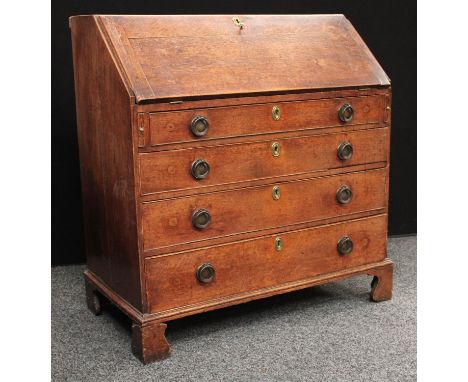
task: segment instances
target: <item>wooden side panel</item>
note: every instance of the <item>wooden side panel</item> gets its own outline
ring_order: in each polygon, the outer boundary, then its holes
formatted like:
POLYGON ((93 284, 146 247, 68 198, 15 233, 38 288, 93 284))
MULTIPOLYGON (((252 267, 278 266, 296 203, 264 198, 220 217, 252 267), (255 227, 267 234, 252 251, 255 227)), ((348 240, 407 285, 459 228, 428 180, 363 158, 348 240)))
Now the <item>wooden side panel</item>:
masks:
POLYGON ((75 80, 75 86, 83 204, 88 268, 117 293, 138 309, 142 308, 137 234, 132 129, 131 98, 114 63, 94 17, 75 17, 71 23, 75 80))
POLYGON ((384 96, 367 96, 363 97, 335 98, 305 101, 271 103, 228 107, 208 108, 174 112, 163 112, 150 114, 150 140, 149 145, 154 146, 171 143, 194 142, 222 138, 291 131, 298 131, 337 126, 363 125, 362 128, 371 127, 373 123, 382 123, 384 118, 384 96), (196 116, 203 116, 209 121, 208 133, 202 137, 195 137, 190 130, 190 122, 196 116), (354 118, 349 123, 344 123, 339 119, 338 112, 341 106, 346 103, 351 104, 354 110, 354 118), (272 117, 272 109, 275 105, 280 108, 280 119, 275 121, 272 117))
POLYGON ((146 259, 145 263, 147 292, 149 310, 153 313, 223 297, 275 286, 317 275, 329 273, 383 260, 386 254, 386 242, 387 222, 386 215, 380 215, 375 217, 296 231, 281 233, 283 248, 278 252, 275 247, 275 235, 269 236, 176 254, 146 259), (197 268, 204 263, 210 263, 215 269, 215 278, 211 283, 205 284, 198 282, 195 276, 197 268), (346 255, 340 255, 337 250, 337 243, 344 234, 353 240, 354 247, 352 252, 346 255))
POLYGON ((287 175, 306 174, 315 171, 343 168, 352 171, 352 166, 381 162, 384 167, 387 159, 388 128, 381 128, 350 132, 283 139, 275 139, 245 143, 202 147, 140 154, 141 186, 141 194, 158 194, 172 190, 183 190, 189 194, 202 192, 214 185, 222 185, 257 180, 265 180, 282 177, 287 175), (190 172, 192 163, 199 159, 205 160, 210 166, 209 175, 203 179, 195 179, 190 172), (353 148, 353 156, 347 160, 339 160, 337 153, 337 149, 342 142, 349 142, 353 148), (279 155, 275 157, 272 152, 272 144, 277 142, 279 149, 279 155))
POLYGON ((246 188, 229 191, 144 203, 142 207, 143 250, 166 247, 180 243, 197 242, 209 239, 277 227, 286 227, 296 224, 382 208, 386 207, 385 189, 387 174, 387 168, 377 170, 289 182, 279 183, 281 195, 279 200, 273 200, 271 185, 246 188), (192 214, 198 209, 207 209, 211 216, 211 223, 207 228, 200 230, 192 226, 192 214), (353 200, 348 204, 339 204, 336 199, 336 191, 343 185, 349 186, 353 193, 353 200))

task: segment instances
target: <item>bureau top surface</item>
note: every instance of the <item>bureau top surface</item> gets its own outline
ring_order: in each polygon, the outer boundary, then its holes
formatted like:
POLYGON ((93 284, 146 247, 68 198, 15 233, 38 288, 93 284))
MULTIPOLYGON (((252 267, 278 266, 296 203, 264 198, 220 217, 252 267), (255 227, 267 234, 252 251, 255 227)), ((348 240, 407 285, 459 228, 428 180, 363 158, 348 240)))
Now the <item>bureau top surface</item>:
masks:
POLYGON ((230 96, 279 94, 287 92, 313 91, 320 89, 333 89, 390 86, 389 79, 351 24, 343 15, 242 15, 154 16, 95 15, 91 16, 75 16, 70 19, 71 27, 82 19, 92 17, 100 30, 100 36, 105 40, 130 94, 134 96, 137 103, 230 96))

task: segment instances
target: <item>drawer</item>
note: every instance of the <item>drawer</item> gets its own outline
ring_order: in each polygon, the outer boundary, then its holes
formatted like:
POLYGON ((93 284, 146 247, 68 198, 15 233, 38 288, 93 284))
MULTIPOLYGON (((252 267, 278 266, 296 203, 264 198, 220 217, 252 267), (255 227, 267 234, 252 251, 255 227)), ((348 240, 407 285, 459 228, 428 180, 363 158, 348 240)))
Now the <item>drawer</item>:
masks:
POLYGON ((231 137, 321 128, 334 126, 368 124, 383 122, 386 117, 385 108, 386 104, 384 95, 369 96, 272 103, 225 107, 207 108, 179 111, 150 113, 150 130, 149 145, 153 146, 164 144, 207 140, 231 137), (339 116, 340 109, 346 104, 350 104, 354 112, 352 119, 347 122, 342 121, 339 116), (197 135, 192 131, 192 126, 197 135))
POLYGON ((388 128, 381 128, 343 133, 290 138, 256 142, 184 149, 140 154, 141 195, 177 190, 185 190, 190 189, 190 193, 196 193, 209 186, 265 179, 291 175, 304 174, 310 172, 387 161, 388 143, 388 128), (353 148, 351 155, 348 159, 349 147, 353 148))
MULTIPOLYGON (((143 245, 145 250, 167 247, 182 243, 194 242, 270 228, 290 226, 296 224, 382 208, 386 207, 386 188, 387 168, 383 169, 280 183, 273 185, 252 187, 179 198, 161 200, 142 204, 141 210, 143 245), (345 205, 337 201, 337 190, 345 186, 351 190, 352 200, 345 205), (195 228, 193 224, 194 218, 200 227, 208 222, 208 217, 212 221, 204 228, 195 228)), ((340 194, 345 197, 346 190, 340 194)))
POLYGON ((273 235, 175 254, 145 259, 146 286, 149 309, 152 313, 182 306, 234 295, 239 295, 315 276, 383 260, 386 254, 386 240, 387 226, 386 215, 379 215, 374 217, 273 235), (196 277, 197 270, 204 264, 209 264, 202 273, 201 282, 196 277), (210 281, 210 269, 214 269, 214 278, 210 281), (281 249, 277 250, 278 237, 281 241, 281 249), (352 250, 348 254, 345 250, 351 248, 352 241, 352 250), (338 246, 343 253, 338 252, 338 246))

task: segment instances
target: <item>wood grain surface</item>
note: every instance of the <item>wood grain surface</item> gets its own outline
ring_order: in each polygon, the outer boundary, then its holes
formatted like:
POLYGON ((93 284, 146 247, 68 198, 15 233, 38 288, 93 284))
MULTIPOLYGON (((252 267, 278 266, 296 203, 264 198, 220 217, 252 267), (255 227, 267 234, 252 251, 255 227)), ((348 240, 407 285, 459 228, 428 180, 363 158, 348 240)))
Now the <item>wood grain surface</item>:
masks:
POLYGON ((372 123, 384 122, 384 96, 366 96, 360 97, 337 98, 290 102, 283 102, 226 107, 208 108, 174 112, 150 113, 150 134, 149 141, 145 144, 152 146, 162 144, 209 140, 213 139, 278 132, 297 131, 336 126, 367 125, 360 128, 369 128, 372 123), (209 121, 208 133, 202 137, 195 137, 189 129, 191 120, 196 116, 203 116, 209 121), (351 122, 345 123, 339 119, 338 112, 341 106, 346 103, 351 104, 354 110, 354 116, 351 122), (271 111, 274 106, 279 107, 281 114, 279 120, 273 120, 271 111))
POLYGON ((118 53, 117 58, 127 76, 138 103, 158 100, 209 97, 243 94, 273 93, 329 88, 388 86, 389 80, 377 62, 344 15, 275 15, 129 16, 99 16, 100 20, 109 32, 109 39, 118 53), (244 24, 242 30, 233 23, 233 16, 238 17, 244 24))
POLYGON ((353 173, 298 181, 279 183, 281 194, 279 201, 272 198, 272 186, 261 186, 180 198, 144 203, 141 210, 143 245, 146 250, 190 242, 195 243, 202 240, 276 227, 286 227, 294 224, 338 216, 386 207, 386 197, 385 190, 387 174, 386 168, 365 172, 353 173), (192 227, 191 216, 196 209, 207 209, 212 216, 212 224, 202 230, 192 227), (339 204, 336 200, 336 191, 343 185, 349 186, 353 193, 353 199, 348 205, 339 204))
POLYGON ((393 263, 386 258, 391 106, 390 81, 344 15, 278 15, 114 16, 95 15, 70 17, 73 48, 78 133, 87 260, 85 275, 87 303, 94 314, 99 314, 106 298, 132 319, 132 351, 145 363, 167 356, 171 349, 164 335, 165 321, 363 274, 374 275, 370 297, 377 302, 391 298, 393 263), (194 116, 201 116, 209 120, 208 134, 198 138, 188 129, 194 116), (195 181, 190 172, 191 163, 202 158, 210 165, 209 176, 195 181), (203 284, 195 277, 199 265, 210 263, 216 271, 212 282, 203 284), (205 229, 193 227, 192 216, 199 209, 207 209, 212 221, 205 229), (353 146, 353 157, 345 160, 337 158, 337 147, 345 141, 353 146), (338 203, 336 191, 346 185, 354 193, 350 204, 338 203), (353 241, 353 250, 344 256, 338 252, 337 243, 345 235, 353 241), (353 105, 354 118, 342 123, 337 112, 346 103, 353 105), (273 155, 272 143, 278 144, 280 155, 273 155), (273 107, 280 109, 280 118, 273 118, 273 107), (233 23, 233 17, 240 18, 243 29, 233 23))
POLYGON ((202 192, 209 186, 235 183, 241 187, 241 182, 257 180, 264 180, 333 169, 341 168, 345 171, 347 167, 380 162, 382 167, 386 165, 388 148, 388 128, 383 128, 374 130, 367 130, 282 139, 274 139, 244 143, 210 146, 139 154, 141 195, 159 193, 167 191, 182 190, 192 193, 202 192), (209 175, 204 179, 195 179, 190 172, 192 163, 199 159, 203 159, 210 165, 209 175), (347 160, 341 160, 337 154, 338 146, 344 142, 349 142, 353 148, 353 156, 347 160), (279 147, 279 156, 273 156, 272 149, 273 143, 277 143, 279 147))
POLYGON ((346 222, 274 235, 176 254, 145 259, 145 268, 149 310, 154 313, 173 308, 281 284, 317 275, 345 269, 368 263, 377 262, 384 259, 386 255, 386 215, 381 215, 368 219, 346 222), (206 262, 212 264, 215 270, 215 278, 211 283, 203 284, 196 279, 195 274, 198 267, 206 262), (344 234, 353 240, 354 247, 352 252, 346 255, 338 254, 337 243, 344 234), (275 237, 281 237, 284 246, 280 252, 275 249, 275 237))
POLYGON ((132 100, 116 67, 95 19, 90 17, 82 17, 72 23, 72 33, 77 119, 86 251, 87 265, 118 293, 138 308, 142 309, 140 274, 134 168, 134 147, 132 137, 132 115, 131 104, 132 100))

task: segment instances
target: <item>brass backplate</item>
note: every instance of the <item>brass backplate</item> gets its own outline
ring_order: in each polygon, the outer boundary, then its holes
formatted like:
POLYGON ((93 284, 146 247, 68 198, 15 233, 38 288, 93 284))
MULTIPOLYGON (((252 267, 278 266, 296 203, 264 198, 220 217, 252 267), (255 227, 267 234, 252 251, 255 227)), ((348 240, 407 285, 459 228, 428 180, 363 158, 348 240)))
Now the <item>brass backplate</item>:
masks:
POLYGON ((272 190, 272 195, 274 200, 279 200, 281 195, 281 191, 279 186, 274 186, 272 190))
POLYGON ((274 142, 271 147, 272 153, 272 154, 274 157, 278 157, 280 154, 280 144, 278 142, 274 142))
POLYGON ((275 240, 275 248, 277 251, 281 251, 283 247, 283 241, 281 237, 276 237, 275 240))
POLYGON ((277 106, 273 106, 272 111, 272 118, 277 121, 278 120, 280 120, 281 114, 280 108, 277 106))

